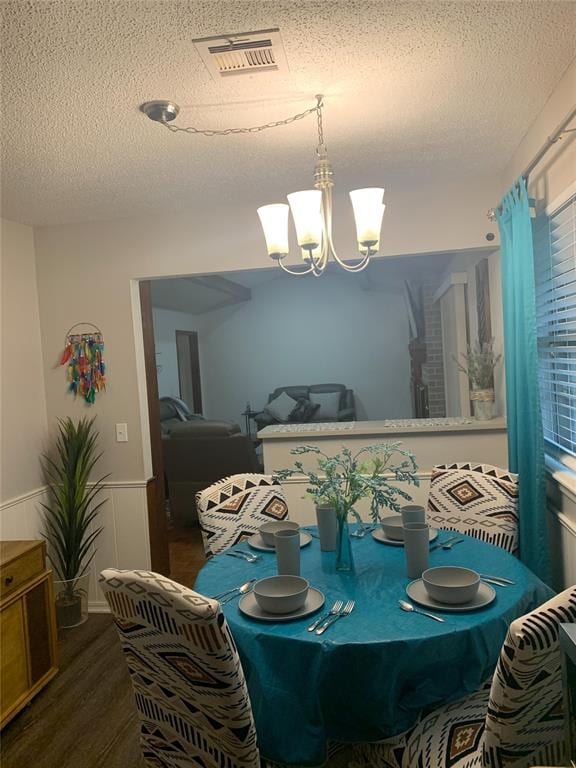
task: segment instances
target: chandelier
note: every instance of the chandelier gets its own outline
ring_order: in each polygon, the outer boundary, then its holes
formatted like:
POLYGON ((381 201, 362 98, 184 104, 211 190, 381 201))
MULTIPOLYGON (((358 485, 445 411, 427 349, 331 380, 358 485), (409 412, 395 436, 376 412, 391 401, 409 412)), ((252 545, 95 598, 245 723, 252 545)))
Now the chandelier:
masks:
POLYGON ((382 219, 385 208, 383 201, 384 188, 368 188, 355 190, 350 192, 356 226, 357 242, 360 259, 351 263, 340 258, 334 246, 332 234, 333 207, 332 190, 334 184, 332 167, 328 157, 324 136, 322 113, 323 95, 316 95, 317 104, 314 110, 317 114, 318 144, 316 150, 317 158, 314 171, 314 189, 287 194, 288 204, 272 204, 263 206, 257 209, 265 236, 268 254, 286 272, 293 275, 321 275, 326 268, 330 257, 341 267, 349 272, 360 272, 367 267, 371 256, 378 252, 382 219), (288 235, 289 210, 292 212, 302 264, 299 268, 291 268, 283 262, 289 252, 288 235))
POLYGON ((332 234, 332 204, 333 171, 328 157, 323 128, 323 95, 317 95, 315 106, 286 119, 248 128, 202 129, 171 124, 180 111, 178 105, 170 101, 153 101, 142 104, 139 109, 153 121, 159 123, 171 131, 214 136, 254 133, 292 123, 314 113, 317 117, 318 143, 316 149, 317 158, 314 171, 314 189, 287 194, 288 204, 273 204, 262 206, 257 210, 264 232, 268 254, 286 272, 293 275, 309 275, 320 276, 325 270, 331 257, 343 269, 354 274, 367 268, 370 258, 378 252, 383 214, 385 209, 383 188, 367 188, 350 191, 355 221, 359 258, 352 262, 341 259, 335 250, 332 234), (289 253, 288 232, 288 219, 291 210, 302 263, 295 268, 285 265, 284 260, 289 253))

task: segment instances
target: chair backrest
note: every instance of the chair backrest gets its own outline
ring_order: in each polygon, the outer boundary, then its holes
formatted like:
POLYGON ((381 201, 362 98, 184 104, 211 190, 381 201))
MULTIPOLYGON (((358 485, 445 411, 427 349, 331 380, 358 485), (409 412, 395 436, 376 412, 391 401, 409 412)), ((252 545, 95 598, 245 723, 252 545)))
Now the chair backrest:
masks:
POLYGON ((558 624, 576 622, 576 586, 566 590, 531 612, 519 618, 510 625, 492 682, 489 705, 484 734, 482 764, 483 768, 501 768, 508 765, 520 768, 536 765, 564 765, 566 736, 562 702, 561 655, 558 638, 558 624))
POLYGON ((433 468, 428 503, 428 518, 430 523, 440 528, 459 531, 503 548, 510 552, 515 553, 518 547, 518 476, 506 470, 486 464, 466 463, 439 464, 433 468))
POLYGON ((259 474, 236 474, 218 481, 196 495, 197 507, 206 556, 215 555, 257 532, 262 524, 269 521, 282 520, 288 517, 288 508, 281 485, 273 480, 271 476, 259 474))
POLYGON ((110 569, 101 573, 100 584, 114 617, 130 673, 141 724, 141 743, 146 766, 157 768, 256 768, 260 765, 252 712, 244 676, 233 639, 218 603, 155 573, 144 571, 125 571, 110 569))

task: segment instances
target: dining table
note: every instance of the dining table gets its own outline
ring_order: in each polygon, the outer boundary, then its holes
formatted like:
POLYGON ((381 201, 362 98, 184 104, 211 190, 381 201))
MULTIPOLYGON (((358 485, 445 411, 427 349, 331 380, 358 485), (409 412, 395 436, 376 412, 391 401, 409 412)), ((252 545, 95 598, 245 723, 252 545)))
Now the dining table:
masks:
MULTIPOLYGON (((258 621, 241 613, 237 596, 222 607, 239 653, 251 700, 260 749, 267 759, 290 764, 317 765, 324 763, 328 739, 344 742, 369 742, 383 740, 411 728, 424 710, 458 699, 478 689, 492 675, 510 622, 549 599, 554 593, 517 558, 499 547, 459 533, 460 542, 449 549, 439 547, 429 553, 429 566, 458 565, 511 580, 513 584, 493 587, 496 597, 489 605, 476 610, 456 612, 427 609, 445 619, 442 623, 420 614, 401 610, 399 604, 412 580, 407 577, 403 546, 382 543, 369 534, 351 538, 354 564, 353 572, 337 572, 335 552, 322 552, 316 536, 301 549, 300 574, 326 598, 318 614, 289 621, 258 621), (306 630, 316 616, 328 611, 335 601, 354 601, 354 610, 320 635, 306 630)), ((275 552, 257 551, 258 559, 253 562, 221 553, 208 560, 197 576, 195 590, 207 596, 215 595, 251 579, 261 579, 278 573, 275 552)), ((231 549, 253 552, 245 540, 231 549)), ((439 531, 438 543, 443 541, 454 532, 439 531)))

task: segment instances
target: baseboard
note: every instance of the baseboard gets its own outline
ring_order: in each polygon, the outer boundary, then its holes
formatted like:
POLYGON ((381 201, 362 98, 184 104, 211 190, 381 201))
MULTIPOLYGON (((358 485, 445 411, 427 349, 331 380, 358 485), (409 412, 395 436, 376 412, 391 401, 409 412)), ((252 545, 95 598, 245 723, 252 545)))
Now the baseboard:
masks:
POLYGON ((88 604, 88 612, 90 613, 99 614, 110 613, 110 609, 108 603, 105 601, 90 601, 88 604))

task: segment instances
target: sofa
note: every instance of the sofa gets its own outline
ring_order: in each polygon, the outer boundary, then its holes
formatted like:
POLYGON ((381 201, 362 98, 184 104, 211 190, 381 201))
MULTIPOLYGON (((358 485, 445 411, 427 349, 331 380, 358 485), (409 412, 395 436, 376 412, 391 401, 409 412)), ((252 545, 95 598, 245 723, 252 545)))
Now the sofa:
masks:
POLYGON ((258 429, 262 429, 267 426, 278 423, 325 422, 334 421, 354 421, 356 417, 354 394, 352 390, 341 384, 327 383, 328 384, 296 385, 279 387, 269 394, 267 404, 262 411, 253 417, 258 429), (329 408, 324 406, 307 408, 306 401, 313 406, 315 400, 323 400, 329 408), (290 405, 287 397, 294 401, 294 409, 290 411, 290 405), (304 409, 296 407, 300 404, 304 404, 304 409), (280 401, 278 408, 272 406, 280 401), (328 398, 322 397, 328 394, 328 398))
POLYGON ((189 526, 197 524, 195 496, 198 491, 229 475, 246 472, 259 472, 260 468, 253 442, 250 437, 242 433, 238 425, 231 422, 204 419, 201 415, 191 413, 186 404, 176 398, 160 398, 160 411, 166 491, 170 502, 171 520, 178 526, 189 526))

